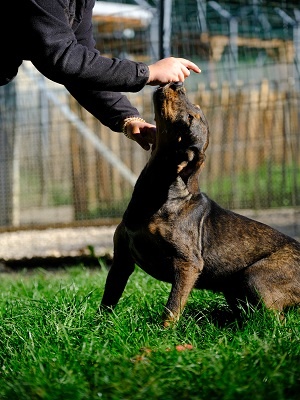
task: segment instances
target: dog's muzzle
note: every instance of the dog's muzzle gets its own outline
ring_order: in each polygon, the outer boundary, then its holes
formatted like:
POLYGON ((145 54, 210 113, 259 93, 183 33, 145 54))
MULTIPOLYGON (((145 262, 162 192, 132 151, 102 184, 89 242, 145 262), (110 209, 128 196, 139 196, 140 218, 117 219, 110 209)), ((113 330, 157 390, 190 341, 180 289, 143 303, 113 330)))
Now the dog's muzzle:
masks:
POLYGON ((160 86, 154 91, 153 95, 154 105, 158 108, 160 108, 163 100, 166 98, 170 98, 173 94, 178 93, 185 94, 185 88, 183 82, 171 82, 167 84, 160 86))
POLYGON ((159 86, 156 90, 157 91, 163 91, 170 88, 171 89, 177 90, 178 89, 182 88, 184 86, 183 82, 179 82, 179 81, 177 82, 171 82, 167 84, 159 86))

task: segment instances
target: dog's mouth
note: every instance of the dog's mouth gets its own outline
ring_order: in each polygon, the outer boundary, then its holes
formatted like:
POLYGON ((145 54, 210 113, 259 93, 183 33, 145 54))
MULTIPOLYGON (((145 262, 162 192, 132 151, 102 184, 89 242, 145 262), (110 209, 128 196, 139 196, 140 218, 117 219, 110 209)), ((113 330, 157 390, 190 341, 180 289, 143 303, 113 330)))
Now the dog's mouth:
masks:
POLYGON ((157 133, 156 149, 165 151, 174 155, 178 162, 178 173, 184 176, 189 176, 192 169, 197 169, 204 159, 204 153, 207 147, 209 134, 207 121, 200 107, 195 105, 190 102, 186 94, 186 90, 182 82, 172 82, 162 86, 158 87, 153 95, 157 133))

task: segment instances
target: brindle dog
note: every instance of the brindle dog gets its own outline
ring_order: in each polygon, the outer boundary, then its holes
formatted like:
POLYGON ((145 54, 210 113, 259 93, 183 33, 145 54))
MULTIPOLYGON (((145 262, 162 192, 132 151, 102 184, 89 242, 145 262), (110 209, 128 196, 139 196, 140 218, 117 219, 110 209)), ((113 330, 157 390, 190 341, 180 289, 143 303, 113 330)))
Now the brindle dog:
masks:
POLYGON ((154 95, 155 116, 157 127, 157 136, 156 147, 135 186, 132 198, 114 237, 114 259, 107 278, 102 305, 111 307, 116 305, 122 294, 128 279, 136 264, 156 279, 172 283, 172 288, 165 308, 164 319, 165 326, 178 319, 193 288, 203 288, 223 292, 229 304, 236 311, 240 301, 256 305, 262 301, 267 308, 280 311, 286 307, 300 303, 300 243, 268 226, 222 208, 199 190, 198 179, 209 137, 208 125, 201 109, 188 101, 183 83, 172 83, 157 89, 154 95))

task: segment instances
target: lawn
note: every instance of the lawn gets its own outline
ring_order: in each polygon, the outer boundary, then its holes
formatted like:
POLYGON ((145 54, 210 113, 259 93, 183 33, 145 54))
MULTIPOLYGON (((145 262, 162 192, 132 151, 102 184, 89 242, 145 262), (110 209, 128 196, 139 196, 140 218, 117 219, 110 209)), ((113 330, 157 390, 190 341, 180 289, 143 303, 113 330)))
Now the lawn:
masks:
POLYGON ((298 177, 300 172, 298 165, 290 164, 281 165, 272 163, 266 164, 259 165, 256 170, 250 170, 241 171, 233 176, 226 175, 217 178, 212 181, 208 176, 207 181, 202 183, 200 175, 200 182, 201 190, 206 193, 217 202, 230 209, 239 209, 244 208, 255 209, 281 207, 290 207, 300 203, 300 189, 298 177))
POLYGON ((176 327, 163 330, 159 316, 167 299, 170 288, 168 284, 156 281, 138 269, 133 275, 119 304, 114 313, 102 313, 96 317, 97 308, 101 298, 106 276, 105 269, 88 269, 81 265, 70 269, 53 272, 40 269, 28 272, 1 275, 0 374, 0 400, 14 400, 57 399, 61 400, 98 399, 163 399, 203 399, 300 400, 300 312, 296 309, 288 311, 284 323, 264 310, 245 314, 242 324, 233 320, 222 295, 204 291, 193 291, 182 318, 176 327))

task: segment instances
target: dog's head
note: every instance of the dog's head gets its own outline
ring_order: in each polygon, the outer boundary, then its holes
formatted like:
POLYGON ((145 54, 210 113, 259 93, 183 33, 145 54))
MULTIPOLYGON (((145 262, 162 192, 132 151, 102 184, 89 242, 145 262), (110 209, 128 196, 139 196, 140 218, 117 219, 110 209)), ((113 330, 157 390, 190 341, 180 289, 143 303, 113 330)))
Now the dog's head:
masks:
POLYGON ((156 146, 156 151, 161 152, 161 151, 174 154, 177 161, 177 172, 185 181, 192 175, 198 172, 205 158, 205 151, 208 145, 209 139, 209 130, 207 121, 200 107, 191 103, 187 97, 183 83, 178 82, 174 83, 170 83, 157 89, 154 93, 153 99, 154 103, 156 125, 157 129, 156 146))

